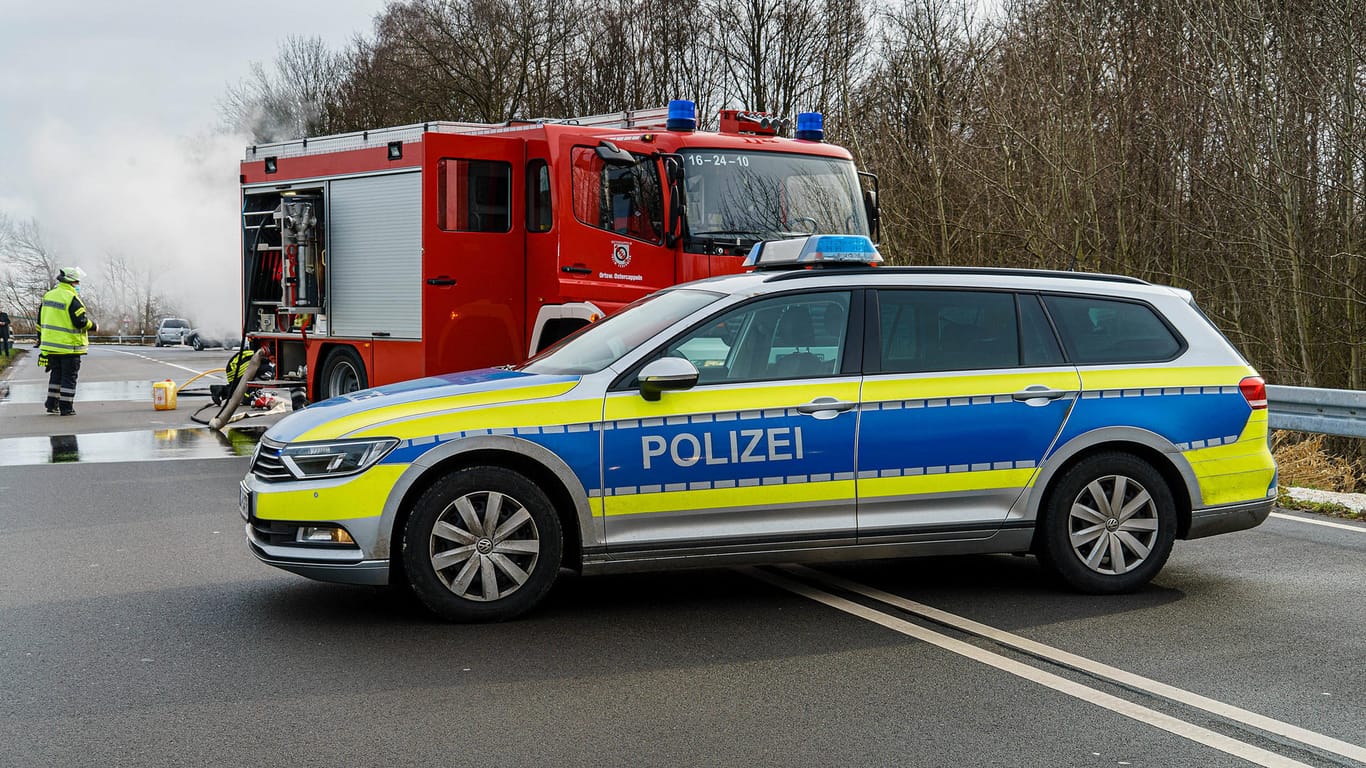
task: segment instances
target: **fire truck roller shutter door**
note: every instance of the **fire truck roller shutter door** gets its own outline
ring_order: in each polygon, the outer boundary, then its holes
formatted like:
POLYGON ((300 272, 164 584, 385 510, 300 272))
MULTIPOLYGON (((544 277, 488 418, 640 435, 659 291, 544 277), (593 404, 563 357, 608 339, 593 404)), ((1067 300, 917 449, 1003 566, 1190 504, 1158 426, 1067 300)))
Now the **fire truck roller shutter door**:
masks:
POLYGON ((418 339, 422 337, 422 244, 420 227, 422 214, 420 176, 416 172, 336 180, 331 183, 329 267, 331 334, 335 336, 369 338, 380 332, 393 339, 418 339))

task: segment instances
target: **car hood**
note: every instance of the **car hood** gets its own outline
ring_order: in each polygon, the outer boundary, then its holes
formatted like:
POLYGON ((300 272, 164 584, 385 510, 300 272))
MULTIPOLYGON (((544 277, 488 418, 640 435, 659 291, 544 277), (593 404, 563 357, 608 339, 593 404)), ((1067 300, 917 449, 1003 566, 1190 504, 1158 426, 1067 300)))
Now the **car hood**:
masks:
POLYGON ((481 411, 511 404, 526 403, 560 396, 572 390, 580 380, 578 376, 531 374, 503 369, 485 369, 430 377, 358 391, 313 404, 284 418, 266 432, 265 438, 283 443, 374 436, 411 437, 426 434, 437 434, 455 422, 468 423, 481 411))

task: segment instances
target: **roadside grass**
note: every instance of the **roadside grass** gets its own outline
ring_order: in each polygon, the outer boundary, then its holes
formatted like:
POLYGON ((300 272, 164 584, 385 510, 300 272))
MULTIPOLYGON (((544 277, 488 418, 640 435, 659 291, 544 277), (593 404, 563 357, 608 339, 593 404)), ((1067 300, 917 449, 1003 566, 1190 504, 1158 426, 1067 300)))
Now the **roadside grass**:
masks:
POLYGON ((9 354, 7 355, 0 351, 0 373, 7 369, 11 361, 18 357, 23 352, 17 348, 12 348, 9 354))
POLYGON ((1278 496, 1276 506, 1285 509, 1319 514, 1332 517, 1358 521, 1366 521, 1366 513, 1339 504, 1328 502, 1319 502, 1303 499, 1294 498, 1282 490, 1278 496))
POLYGON ((1337 503, 1291 498, 1284 489, 1294 487, 1344 493, 1358 493, 1366 491, 1366 468, 1361 459, 1353 459, 1338 455, 1325 446, 1326 436, 1280 431, 1275 431, 1272 438, 1272 449, 1278 465, 1281 491, 1276 504, 1280 507, 1354 520, 1366 520, 1366 514, 1337 503))

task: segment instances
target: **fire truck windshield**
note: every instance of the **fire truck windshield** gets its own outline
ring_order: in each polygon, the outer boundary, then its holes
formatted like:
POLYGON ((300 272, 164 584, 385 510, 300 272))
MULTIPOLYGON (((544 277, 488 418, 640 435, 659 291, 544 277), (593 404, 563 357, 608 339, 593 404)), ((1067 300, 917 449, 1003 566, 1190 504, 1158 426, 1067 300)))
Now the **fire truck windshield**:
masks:
POLYGON ((680 152, 683 158, 689 250, 704 250, 712 244, 725 242, 748 245, 760 240, 778 239, 816 233, 869 235, 869 226, 860 193, 858 178, 852 161, 836 158, 771 152, 688 149, 680 152))

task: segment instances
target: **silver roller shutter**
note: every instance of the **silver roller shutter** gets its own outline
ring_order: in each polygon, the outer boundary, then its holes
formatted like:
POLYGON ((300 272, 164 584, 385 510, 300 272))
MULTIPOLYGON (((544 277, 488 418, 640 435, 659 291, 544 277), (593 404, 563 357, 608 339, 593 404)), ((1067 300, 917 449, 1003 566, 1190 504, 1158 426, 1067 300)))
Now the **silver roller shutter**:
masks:
POLYGON ((400 340, 421 338, 421 173, 410 173, 337 180, 330 183, 328 256, 331 334, 366 337, 380 331, 400 340))

